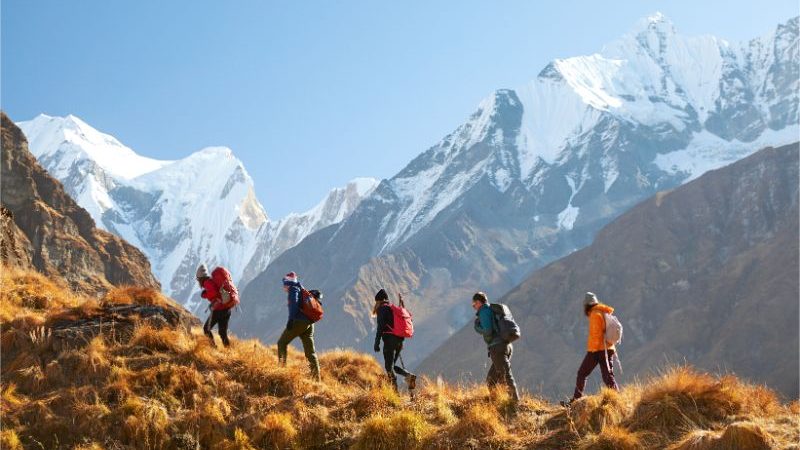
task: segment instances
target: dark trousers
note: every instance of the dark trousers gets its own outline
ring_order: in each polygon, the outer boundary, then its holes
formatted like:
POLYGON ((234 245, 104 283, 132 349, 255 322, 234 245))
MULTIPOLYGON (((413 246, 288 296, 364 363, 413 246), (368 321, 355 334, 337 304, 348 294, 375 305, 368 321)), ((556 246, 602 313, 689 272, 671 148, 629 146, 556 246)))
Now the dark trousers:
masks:
POLYGON ((613 369, 613 360, 614 350, 607 350, 607 358, 605 351, 588 352, 582 362, 577 374, 576 384, 573 399, 577 399, 583 396, 587 378, 598 364, 600 367, 603 381, 607 387, 618 390, 618 387, 614 378, 613 369))
POLYGON ((516 384, 512 374, 510 361, 513 353, 513 346, 510 344, 498 344, 488 348, 488 353, 491 360, 491 365, 486 379, 486 383, 490 388, 498 384, 502 383, 506 384, 509 393, 515 401, 519 401, 519 397, 516 384))
POLYGON ((230 345, 229 339, 227 334, 228 326, 231 315, 231 309, 225 310, 214 310, 205 323, 203 329, 205 335, 208 336, 211 341, 212 345, 215 345, 214 337, 211 331, 213 327, 218 325, 218 331, 224 346, 227 347, 230 345))
POLYGON ((287 357, 289 343, 295 338, 300 337, 302 344, 305 356, 308 362, 313 378, 319 381, 320 377, 320 369, 318 359, 315 351, 313 338, 314 326, 312 322, 301 320, 290 320, 277 343, 279 361, 285 365, 287 357))
POLYGON ((404 338, 389 334, 382 334, 383 346, 383 352, 385 369, 390 380, 395 388, 397 390, 397 382, 395 374, 396 373, 402 376, 412 375, 402 367, 395 365, 399 357, 403 347, 404 338))

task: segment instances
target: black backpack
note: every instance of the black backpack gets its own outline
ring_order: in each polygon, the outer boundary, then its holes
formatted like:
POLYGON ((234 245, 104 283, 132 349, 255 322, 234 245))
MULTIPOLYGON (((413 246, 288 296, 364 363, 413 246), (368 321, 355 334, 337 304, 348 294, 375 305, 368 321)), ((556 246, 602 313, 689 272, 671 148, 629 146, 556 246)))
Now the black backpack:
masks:
POLYGON ((494 303, 489 305, 493 313, 499 336, 506 342, 509 343, 515 341, 521 337, 521 333, 520 328, 514 319, 509 308, 505 304, 494 303))

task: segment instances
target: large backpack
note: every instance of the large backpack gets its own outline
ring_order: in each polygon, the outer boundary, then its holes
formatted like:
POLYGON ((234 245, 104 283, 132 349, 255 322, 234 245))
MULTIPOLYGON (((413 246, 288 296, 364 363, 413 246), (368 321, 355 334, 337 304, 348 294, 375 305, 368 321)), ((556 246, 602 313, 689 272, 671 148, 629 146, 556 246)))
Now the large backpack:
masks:
POLYGON ((220 296, 222 304, 226 309, 230 309, 238 305, 240 302, 238 291, 232 280, 230 272, 225 268, 220 266, 214 269, 211 274, 211 279, 219 288, 220 296))
POLYGON ((389 306, 393 315, 393 326, 389 328, 388 333, 403 338, 412 338, 414 331, 412 317, 411 313, 402 305, 398 306, 390 303, 389 306))
POLYGON ((603 315, 605 323, 605 334, 604 338, 606 343, 610 342, 613 346, 621 342, 623 334, 623 327, 621 323, 617 317, 611 314, 605 313, 603 315))
POLYGON ((512 315, 510 310, 506 305, 497 303, 490 304, 490 308, 493 312, 497 329, 499 335, 505 342, 510 343, 515 341, 521 337, 521 332, 519 327, 512 315))
POLYGON ((321 292, 317 290, 307 290, 301 287, 301 295, 300 310, 307 318, 313 322, 316 322, 322 319, 324 313, 321 301, 323 296, 321 292))

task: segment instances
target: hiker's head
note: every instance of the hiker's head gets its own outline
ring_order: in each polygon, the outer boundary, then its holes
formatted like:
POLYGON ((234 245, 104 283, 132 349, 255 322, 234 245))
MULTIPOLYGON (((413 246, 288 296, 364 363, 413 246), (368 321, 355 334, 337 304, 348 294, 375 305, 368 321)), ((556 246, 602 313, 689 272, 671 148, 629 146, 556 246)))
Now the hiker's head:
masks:
POLYGON ((592 308, 599 304, 599 301, 594 293, 590 292, 586 292, 585 296, 583 304, 584 304, 584 313, 588 316, 592 308))
POLYGON ((384 302, 388 302, 388 295, 383 288, 376 293, 375 298, 375 303, 373 307, 372 314, 373 316, 377 316, 378 308, 383 305, 384 302))
POLYGON ((204 281, 210 278, 208 271, 208 270, 205 264, 201 264, 198 268, 196 272, 196 278, 201 287, 204 281))
POLYGON ((472 306, 476 311, 488 302, 488 296, 483 292, 476 292, 472 298, 472 306))
POLYGON ((292 271, 292 272, 287 273, 284 277, 282 281, 283 285, 283 289, 288 292, 289 287, 298 283, 298 277, 296 273, 292 271))

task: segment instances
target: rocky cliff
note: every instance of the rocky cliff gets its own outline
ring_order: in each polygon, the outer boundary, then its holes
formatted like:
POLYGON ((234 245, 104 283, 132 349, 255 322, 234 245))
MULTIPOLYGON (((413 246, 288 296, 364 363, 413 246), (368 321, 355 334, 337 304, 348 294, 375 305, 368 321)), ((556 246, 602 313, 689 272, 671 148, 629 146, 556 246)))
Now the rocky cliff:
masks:
POLYGON ((96 294, 114 286, 133 284, 145 287, 161 287, 151 272, 150 264, 143 253, 123 240, 107 232, 97 229, 89 213, 79 206, 64 190, 62 184, 47 173, 28 150, 28 145, 23 132, 2 112, 2 175, 0 188, 3 211, 3 263, 26 266, 30 264, 40 272, 52 278, 65 280, 74 290, 96 294))

